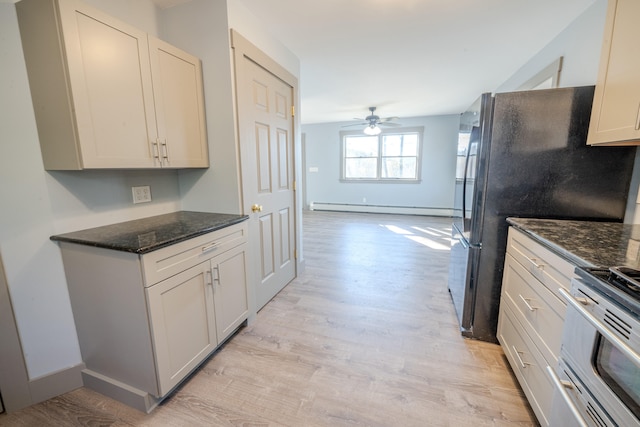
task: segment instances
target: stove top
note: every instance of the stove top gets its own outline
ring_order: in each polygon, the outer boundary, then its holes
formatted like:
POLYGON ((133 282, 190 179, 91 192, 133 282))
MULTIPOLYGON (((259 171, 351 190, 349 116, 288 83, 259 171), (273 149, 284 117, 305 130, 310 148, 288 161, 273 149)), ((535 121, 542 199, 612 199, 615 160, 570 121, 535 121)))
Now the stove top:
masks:
POLYGON ((581 267, 577 267, 575 271, 577 275, 581 277, 584 283, 606 296, 637 318, 640 318, 640 270, 636 270, 628 267, 612 267, 608 269, 601 268, 581 267))

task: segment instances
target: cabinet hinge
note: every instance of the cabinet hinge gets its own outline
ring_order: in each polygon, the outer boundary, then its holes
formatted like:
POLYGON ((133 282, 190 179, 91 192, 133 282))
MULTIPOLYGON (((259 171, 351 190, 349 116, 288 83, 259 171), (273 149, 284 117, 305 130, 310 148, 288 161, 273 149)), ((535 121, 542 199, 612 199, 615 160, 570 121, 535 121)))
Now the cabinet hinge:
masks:
POLYGON ((294 259, 298 260, 297 259, 297 251, 298 250, 294 249, 293 254, 294 259))
POLYGON ((292 184, 292 187, 293 191, 296 191, 297 189, 296 181, 294 180, 292 184))
POLYGON ((291 115, 292 117, 295 116, 295 107, 293 104, 291 107, 291 115))

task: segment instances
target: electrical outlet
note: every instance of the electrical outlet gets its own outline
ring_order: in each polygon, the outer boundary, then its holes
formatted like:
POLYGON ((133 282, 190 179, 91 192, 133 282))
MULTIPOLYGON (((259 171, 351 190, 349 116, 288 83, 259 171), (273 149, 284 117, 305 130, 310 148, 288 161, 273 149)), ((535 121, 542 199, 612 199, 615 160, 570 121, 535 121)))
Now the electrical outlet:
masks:
POLYGON ((150 186, 139 186, 135 187, 132 187, 133 201, 134 204, 148 202, 152 201, 151 196, 150 186))

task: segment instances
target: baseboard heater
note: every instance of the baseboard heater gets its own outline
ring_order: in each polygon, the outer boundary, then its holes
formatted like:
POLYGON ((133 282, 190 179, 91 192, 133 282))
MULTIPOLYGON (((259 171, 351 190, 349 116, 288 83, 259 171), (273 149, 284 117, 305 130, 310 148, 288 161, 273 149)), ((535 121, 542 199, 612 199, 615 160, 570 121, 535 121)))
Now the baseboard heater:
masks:
POLYGON ((438 216, 450 217, 453 216, 453 210, 445 208, 414 207, 392 206, 376 205, 354 204, 329 203, 319 202, 310 202, 309 206, 309 210, 314 211, 330 211, 351 212, 374 213, 400 214, 415 215, 438 216))

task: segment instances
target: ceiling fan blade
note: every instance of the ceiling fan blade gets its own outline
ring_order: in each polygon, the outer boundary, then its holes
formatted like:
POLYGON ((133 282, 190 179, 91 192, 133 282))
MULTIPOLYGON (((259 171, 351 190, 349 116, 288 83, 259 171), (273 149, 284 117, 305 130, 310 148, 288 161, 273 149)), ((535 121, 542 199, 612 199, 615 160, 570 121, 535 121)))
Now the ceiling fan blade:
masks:
POLYGON ((379 122, 378 125, 383 126, 390 126, 394 127, 397 126, 401 126, 401 124, 392 122, 379 122))
POLYGON ((367 122, 363 122, 361 123, 356 123, 345 125, 340 126, 342 127, 346 127, 361 126, 365 126, 370 124, 367 122))
POLYGON ((399 119, 399 117, 386 117, 388 118, 383 118, 378 121, 380 122, 386 122, 399 119))

